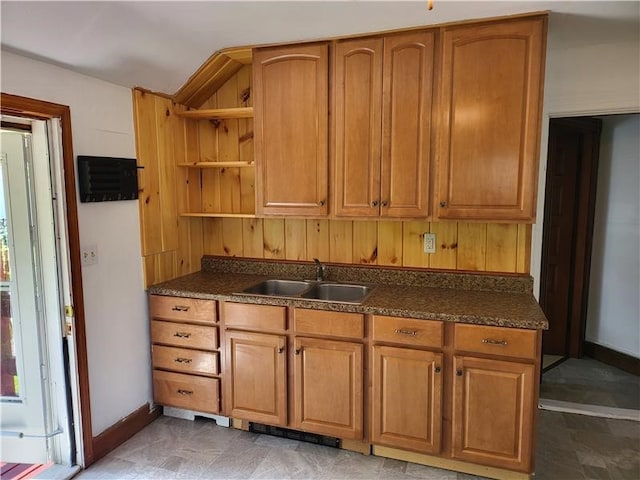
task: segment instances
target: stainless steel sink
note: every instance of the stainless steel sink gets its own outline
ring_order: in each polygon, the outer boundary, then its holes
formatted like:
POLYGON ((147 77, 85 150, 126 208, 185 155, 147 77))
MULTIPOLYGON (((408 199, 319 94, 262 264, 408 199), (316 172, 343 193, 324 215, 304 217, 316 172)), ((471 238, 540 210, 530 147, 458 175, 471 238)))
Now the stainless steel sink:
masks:
POLYGON ((252 295, 286 297, 331 302, 338 302, 359 304, 363 302, 366 298, 374 289, 375 285, 362 284, 342 283, 319 281, 289 280, 271 279, 260 282, 245 289, 238 294, 243 295, 252 295))
POLYGON ((307 290, 312 286, 313 282, 290 280, 271 279, 264 281, 245 289, 242 293, 271 296, 281 296, 294 297, 298 296, 307 290))
POLYGON ((360 303, 370 294, 374 287, 369 285, 351 284, 325 283, 321 282, 316 284, 310 289, 302 294, 300 297, 311 300, 318 300, 336 302, 360 303))

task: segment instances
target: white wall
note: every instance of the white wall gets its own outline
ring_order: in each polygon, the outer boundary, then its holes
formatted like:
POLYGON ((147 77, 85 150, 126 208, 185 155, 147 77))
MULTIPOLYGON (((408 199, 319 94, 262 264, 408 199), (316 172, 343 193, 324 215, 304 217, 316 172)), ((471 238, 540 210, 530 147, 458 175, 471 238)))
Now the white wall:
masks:
MULTIPOLYGON (((640 22, 638 18, 631 18, 626 21, 592 21, 578 16, 551 14, 549 20, 544 99, 542 121, 539 178, 537 209, 537 222, 533 225, 532 239, 531 272, 534 279, 534 294, 538 297, 540 286, 540 265, 542 253, 542 239, 549 119, 559 117, 603 115, 613 113, 640 113, 640 22)), ((624 327, 615 321, 607 331, 616 331, 615 336, 607 336, 608 347, 618 351, 628 351, 629 343, 619 341, 627 334, 624 327)), ((623 174, 635 179, 637 188, 637 168, 635 173, 631 170, 623 174)), ((612 321, 607 317, 601 319, 600 326, 612 321)), ((631 350, 633 355, 638 356, 637 348, 631 350)), ((610 188, 617 189, 617 185, 613 183, 610 188)))
POLYGON ((604 118, 600 151, 589 297, 586 336, 588 341, 640 358, 640 115, 618 115, 604 118))
POLYGON ((534 293, 538 297, 540 285, 540 267, 542 248, 542 234, 548 139, 549 117, 587 116, 614 113, 625 113, 640 112, 640 28, 637 18, 632 24, 602 23, 598 25, 584 23, 577 19, 551 14, 550 18, 547 51, 545 85, 542 121, 537 212, 537 222, 533 227, 532 240, 531 273, 534 278, 534 293))
MULTIPOLYGON (((83 268, 82 276, 84 293, 93 436, 97 435, 122 418, 152 399, 146 298, 143 285, 140 245, 138 204, 134 201, 78 204, 78 213, 81 245, 97 245, 100 263, 83 268)), ((3 92, 68 105, 71 111, 74 155, 114 156, 135 158, 135 143, 133 127, 131 90, 72 72, 62 68, 3 51, 1 59, 1 87, 3 92)))

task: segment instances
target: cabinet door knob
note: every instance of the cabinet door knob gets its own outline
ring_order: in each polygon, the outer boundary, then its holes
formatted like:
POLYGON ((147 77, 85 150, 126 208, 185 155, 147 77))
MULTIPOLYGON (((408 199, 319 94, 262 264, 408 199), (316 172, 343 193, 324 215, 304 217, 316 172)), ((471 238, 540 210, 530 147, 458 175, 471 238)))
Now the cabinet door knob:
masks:
POLYGON ((461 376, 463 375, 463 371, 461 369, 457 369, 459 370, 456 370, 456 376, 461 376))
POLYGON ((382 207, 386 207, 388 206, 388 202, 389 201, 386 200, 382 201, 381 205, 382 207))
POLYGON ((319 206, 324 206, 325 204, 325 200, 320 200, 318 203, 319 206))
POLYGON ((378 202, 377 200, 373 200, 371 203, 372 208, 373 207, 377 207, 378 206, 378 202))
POLYGON ((447 206, 447 205, 446 201, 442 201, 439 203, 440 207, 444 207, 443 208, 447 206))
POLYGON ((284 352, 284 347, 280 346, 277 351, 280 355, 281 354, 284 352))
POLYGON ((300 355, 301 351, 301 349, 296 349, 295 352, 296 355, 300 355))
POLYGON ((441 371, 441 367, 439 366, 435 366, 434 370, 436 374, 437 373, 440 373, 441 371))

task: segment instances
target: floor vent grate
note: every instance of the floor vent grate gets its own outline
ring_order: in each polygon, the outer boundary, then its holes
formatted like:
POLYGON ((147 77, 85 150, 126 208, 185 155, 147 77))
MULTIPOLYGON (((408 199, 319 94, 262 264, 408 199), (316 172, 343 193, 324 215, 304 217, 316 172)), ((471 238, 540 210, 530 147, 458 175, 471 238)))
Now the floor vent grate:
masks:
POLYGON ((301 441, 315 444, 337 448, 340 448, 342 442, 338 438, 320 435, 312 433, 304 432, 278 427, 251 422, 249 424, 249 431, 252 432, 301 441))

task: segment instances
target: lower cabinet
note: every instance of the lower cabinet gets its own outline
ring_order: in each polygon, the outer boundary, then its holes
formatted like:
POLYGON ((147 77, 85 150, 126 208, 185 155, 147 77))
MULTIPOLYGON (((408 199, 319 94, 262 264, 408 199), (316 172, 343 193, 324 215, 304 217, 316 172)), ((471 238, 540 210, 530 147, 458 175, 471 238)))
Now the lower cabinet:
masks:
POLYGON ((176 373, 158 370, 154 370, 153 375, 153 381, 154 401, 161 405, 177 407, 199 412, 214 413, 219 413, 219 400, 220 396, 219 379, 215 378, 206 378, 198 376, 176 373))
POLYGON ((468 324, 446 324, 436 321, 377 316, 372 316, 372 356, 371 441, 374 445, 387 448, 375 449, 376 453, 397 449, 410 451, 414 460, 433 465, 433 455, 440 457, 440 466, 455 469, 463 462, 530 474, 534 467, 533 443, 535 432, 537 397, 536 382, 538 378, 540 355, 540 332, 532 330, 468 324))
POLYGON ((363 431, 363 345, 358 343, 311 338, 297 337, 295 341, 294 380, 294 399, 295 411, 294 428, 340 438, 361 439, 363 431))
POLYGON ((210 413, 220 413, 234 418, 374 444, 374 453, 394 456, 393 451, 409 451, 413 462, 434 463, 456 470, 461 462, 527 473, 533 473, 541 331, 376 315, 370 315, 366 324, 364 314, 219 301, 220 324, 215 301, 151 295, 150 300, 154 400, 157 404, 210 413))
POLYGON ((386 346, 373 346, 373 410, 372 443, 434 454, 440 453, 442 420, 442 353, 386 346))
POLYGON ((153 369, 153 388, 155 404, 214 414, 220 413, 221 409, 220 393, 219 336, 215 301, 198 299, 154 295, 150 295, 149 300, 152 365, 153 369))
POLYGON ((221 302, 221 314, 225 327, 225 384, 226 414, 234 418, 290 428, 345 439, 359 440, 363 438, 364 414, 364 315, 358 314, 291 308, 287 311, 282 307, 221 302), (288 317, 294 322, 288 326, 288 317))
POLYGON ((530 470, 533 428, 533 412, 537 405, 534 401, 534 391, 536 378, 534 365, 466 356, 454 356, 454 403, 452 423, 453 433, 453 457, 460 460, 509 469, 526 471, 530 470))
POLYGON ((227 414, 233 417, 274 425, 287 426, 287 383, 286 360, 286 336, 227 330, 225 337, 227 369, 226 390, 227 414))

